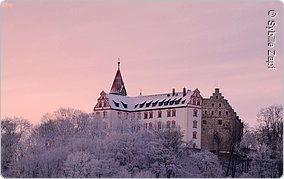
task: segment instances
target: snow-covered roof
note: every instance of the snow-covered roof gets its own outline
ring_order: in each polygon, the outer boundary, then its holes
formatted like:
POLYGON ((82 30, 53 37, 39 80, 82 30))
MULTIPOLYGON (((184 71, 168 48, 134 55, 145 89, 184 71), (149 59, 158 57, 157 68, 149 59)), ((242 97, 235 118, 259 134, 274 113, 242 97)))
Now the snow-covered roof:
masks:
POLYGON ((180 107, 186 106, 190 99, 190 97, 193 93, 193 91, 188 90, 184 96, 182 92, 178 92, 174 94, 174 95, 170 93, 151 95, 140 96, 132 97, 114 94, 108 93, 106 93, 106 98, 108 98, 109 104, 112 109, 122 110, 133 111, 141 111, 146 110, 157 109, 180 107))

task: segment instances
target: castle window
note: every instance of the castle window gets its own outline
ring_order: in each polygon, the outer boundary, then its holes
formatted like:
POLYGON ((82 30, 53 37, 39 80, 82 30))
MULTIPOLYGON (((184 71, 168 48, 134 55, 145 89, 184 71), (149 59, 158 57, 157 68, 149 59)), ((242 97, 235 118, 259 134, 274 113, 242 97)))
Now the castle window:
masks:
POLYGON ((127 119, 128 118, 128 114, 127 111, 124 115, 124 118, 127 119))
POLYGON ((147 129, 148 125, 147 123, 144 123, 145 128, 147 129))
POLYGON ((117 116, 120 120, 121 116, 121 112, 117 112, 117 116))
POLYGON ((170 123, 172 122, 168 121, 167 122, 167 128, 170 128, 170 123))
POLYGON ((207 111, 205 111, 206 116, 207 115, 207 111))
POLYGON ((226 115, 228 116, 228 111, 226 111, 226 115))
POLYGON ((219 116, 221 116, 221 111, 219 111, 219 116))
POLYGON ((144 119, 148 119, 148 113, 146 111, 144 114, 144 119))
POLYGON ((197 103, 197 105, 200 105, 200 100, 198 98, 197 103))
POLYGON ((193 122, 193 128, 197 128, 197 121, 195 119, 193 122))
POLYGON ((193 143, 193 148, 196 148, 196 143, 193 143))
POLYGON ((106 100, 103 104, 103 107, 107 107, 107 105, 106 100))
POLYGON ((162 122, 159 121, 158 124, 158 129, 159 131, 162 127, 162 122))
POLYGON ((172 110, 172 115, 173 117, 176 116, 176 110, 172 110))
POLYGON ((99 103, 98 107, 102 107, 102 102, 100 100, 99 103))
POLYGON ((216 99, 218 99, 218 96, 216 96, 216 99))
POLYGON ((214 103, 212 103, 212 107, 214 107, 214 103))
POLYGON ((193 98, 193 105, 196 105, 196 100, 197 99, 193 98))
POLYGON ((149 112, 149 118, 153 118, 153 112, 151 112, 153 111, 149 112))
POLYGON ((195 108, 193 111, 193 116, 197 117, 197 112, 198 112, 195 108))
POLYGON ((195 130, 193 133, 193 139, 197 139, 197 132, 195 130))
POLYGON ((176 121, 174 119, 172 122, 172 128, 175 128, 176 126, 176 121))
POLYGON ((203 120, 203 124, 206 124, 208 122, 205 120, 203 120))
POLYGON ((214 115, 214 111, 211 111, 211 115, 214 115))
POLYGON ((222 125, 222 120, 220 120, 222 119, 218 120, 218 124, 221 125, 222 125))
POLYGON ((151 121, 149 124, 149 129, 152 129, 153 125, 151 121))
POLYGON ((171 110, 168 110, 167 113, 167 117, 171 117, 171 110))
POLYGON ((219 105, 220 108, 222 106, 220 102, 219 105))
POLYGON ((103 113, 103 118, 107 118, 107 112, 105 110, 103 113))
POLYGON ((158 111, 158 118, 161 118, 162 116, 162 111, 158 111))

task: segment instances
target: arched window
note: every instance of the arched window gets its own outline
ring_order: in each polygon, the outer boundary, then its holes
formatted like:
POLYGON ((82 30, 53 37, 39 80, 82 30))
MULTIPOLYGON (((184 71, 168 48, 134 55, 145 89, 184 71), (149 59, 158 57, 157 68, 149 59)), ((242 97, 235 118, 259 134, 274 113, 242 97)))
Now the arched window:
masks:
POLYGON ((171 117, 171 110, 167 110, 167 117, 171 117))
POLYGON ((219 111, 219 116, 221 116, 221 111, 219 111))
POLYGON ((102 101, 99 101, 98 107, 102 107, 102 101))
POLYGON ((107 105, 106 101, 104 101, 103 106, 106 107, 107 107, 107 105))
POLYGON ((174 119, 172 122, 172 128, 175 128, 176 126, 176 121, 174 119))
POLYGON ((197 117, 197 114, 198 110, 194 109, 193 112, 193 116, 197 117))
POLYGON ((197 128, 197 121, 195 119, 193 122, 193 128, 197 128))
POLYGON ((176 116, 176 110, 172 110, 172 115, 173 117, 176 116))
POLYGON ((169 121, 167 121, 167 128, 171 128, 170 127, 171 122, 169 121))
POLYGON ((193 143, 193 148, 196 148, 196 143, 193 143))
POLYGON ((149 129, 152 129, 153 125, 153 123, 151 121, 149 124, 149 129))
POLYGON ((197 139, 197 132, 195 130, 193 133, 193 139, 197 139))
POLYGON ((162 127, 162 122, 159 121, 158 124, 158 129, 159 131, 162 127))

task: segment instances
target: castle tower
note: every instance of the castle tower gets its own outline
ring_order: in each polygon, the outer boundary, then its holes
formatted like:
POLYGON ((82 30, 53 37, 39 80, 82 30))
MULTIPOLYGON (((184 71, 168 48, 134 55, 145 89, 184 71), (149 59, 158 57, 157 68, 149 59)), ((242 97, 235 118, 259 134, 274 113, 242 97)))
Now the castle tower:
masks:
POLYGON ((124 85, 124 84, 120 70, 120 62, 118 58, 118 68, 113 82, 110 92, 110 94, 115 94, 125 96, 127 95, 126 89, 124 85))

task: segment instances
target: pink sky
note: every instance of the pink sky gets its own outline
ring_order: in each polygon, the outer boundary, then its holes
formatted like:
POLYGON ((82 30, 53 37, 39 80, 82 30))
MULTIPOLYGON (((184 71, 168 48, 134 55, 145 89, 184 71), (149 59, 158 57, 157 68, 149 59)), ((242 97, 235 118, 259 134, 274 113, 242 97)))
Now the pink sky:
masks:
POLYGON ((261 107, 282 103, 283 61, 283 51, 280 51, 283 37, 281 6, 280 2, 276 1, 241 3, 196 3, 188 1, 166 2, 148 2, 108 1, 58 2, 52 1, 36 2, 5 1, 1 7, 2 25, 1 55, 2 71, 1 117, 21 116, 37 124, 45 113, 54 111, 61 107, 70 107, 91 112, 102 89, 109 92, 117 67, 117 57, 121 58, 121 69, 127 91, 129 96, 137 96, 141 88, 144 95, 170 92, 174 88, 179 92, 184 87, 191 89, 199 88, 203 97, 208 97, 214 92, 214 88, 218 86, 242 120, 252 125, 256 124, 256 115, 261 107), (278 14, 276 18, 277 25, 276 29, 277 41, 276 46, 277 56, 275 60, 276 70, 269 70, 266 63, 267 57, 267 31, 265 27, 270 18, 267 14, 269 9, 275 9, 278 14))

